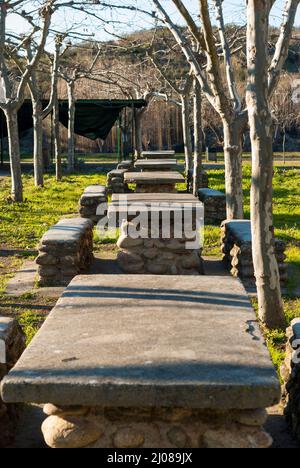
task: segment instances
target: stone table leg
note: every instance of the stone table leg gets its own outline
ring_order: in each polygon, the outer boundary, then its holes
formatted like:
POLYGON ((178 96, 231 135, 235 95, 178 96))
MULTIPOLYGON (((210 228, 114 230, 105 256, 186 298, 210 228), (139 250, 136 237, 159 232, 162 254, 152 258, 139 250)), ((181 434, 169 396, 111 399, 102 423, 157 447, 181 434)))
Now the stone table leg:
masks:
POLYGON ((172 449, 195 448, 269 448, 272 444, 272 438, 262 429, 268 415, 264 409, 219 411, 182 408, 107 408, 95 407, 59 408, 53 405, 46 405, 44 411, 48 416, 42 427, 43 434, 47 445, 53 448, 132 448, 168 448, 172 449))

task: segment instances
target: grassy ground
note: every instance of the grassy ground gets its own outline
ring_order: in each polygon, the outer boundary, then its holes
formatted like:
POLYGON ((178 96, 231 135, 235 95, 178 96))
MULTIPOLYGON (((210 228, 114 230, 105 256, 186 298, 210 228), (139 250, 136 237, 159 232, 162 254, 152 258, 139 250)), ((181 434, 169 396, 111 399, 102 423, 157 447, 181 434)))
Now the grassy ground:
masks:
MULTIPOLYGON (((55 298, 45 300, 29 295, 16 300, 3 295, 6 283, 20 266, 25 257, 34 258, 34 250, 43 233, 62 216, 73 216, 77 211, 78 199, 86 186, 97 183, 105 184, 105 174, 73 175, 64 178, 62 182, 57 183, 52 175, 45 178, 45 186, 42 190, 34 188, 32 177, 28 175, 24 175, 25 202, 21 204, 12 204, 9 193, 10 185, 9 178, 0 178, 0 248, 5 252, 5 256, 0 254, 0 315, 14 315, 18 317, 27 334, 28 342, 30 340, 55 302, 55 298)), ((284 299, 286 315, 289 321, 300 314, 300 171, 292 170, 276 169, 274 180, 274 220, 276 228, 276 235, 288 243, 287 255, 290 266, 290 277, 287 288, 287 294, 284 299)), ((283 330, 266 333, 266 335, 274 362, 279 367, 284 354, 285 338, 283 330)), ((220 251, 220 230, 218 226, 207 226, 205 232, 205 255, 218 255, 220 251)), ((224 170, 214 170, 209 172, 210 180, 210 186, 217 189, 224 190, 224 170)), ((246 164, 244 172, 245 215, 249 218, 250 167, 246 164)), ((96 249, 104 248, 103 244, 109 244, 114 242, 116 238, 109 238, 104 241, 96 238, 96 249)))
POLYGON ((12 204, 10 197, 10 180, 6 178, 0 178, 0 315, 12 315, 17 317, 26 334, 28 344, 55 304, 57 298, 41 298, 34 295, 25 295, 20 298, 7 297, 3 294, 7 283, 20 267, 25 259, 35 258, 35 249, 43 233, 63 216, 73 216, 77 211, 77 206, 79 198, 86 186, 97 183, 104 184, 107 176, 94 174, 82 176, 76 175, 64 178, 63 182, 57 184, 52 176, 45 177, 45 189, 36 189, 33 185, 32 176, 23 175, 25 194, 25 202, 21 204, 12 204))
MULTIPOLYGON (((88 154, 78 154, 77 152, 76 157, 78 161, 97 162, 101 165, 101 162, 106 162, 117 163, 118 161, 118 157, 117 153, 110 153, 88 154)), ((32 163, 33 161, 32 154, 24 154, 20 157, 22 162, 32 163)), ((9 162, 9 158, 7 153, 5 154, 4 155, 4 162, 9 162)), ((67 160, 67 156, 63 154, 62 161, 62 162, 66 162, 67 160)))
POLYGON ((9 192, 10 182, 8 178, 0 178, 0 244, 13 248, 28 250, 36 247, 39 240, 48 227, 55 223, 63 216, 73 216, 77 211, 78 201, 85 187, 94 184, 105 184, 106 176, 98 174, 92 175, 75 175, 64 178, 62 182, 56 183, 54 176, 46 176, 45 181, 45 187, 42 189, 38 189, 33 186, 32 176, 26 175, 23 176, 25 196, 25 202, 21 204, 11 203, 9 192))
MULTIPOLYGON (((118 163, 118 153, 109 153, 89 154, 79 153, 75 155, 78 161, 93 163, 118 163)), ((300 161, 300 152, 286 152, 285 157, 282 152, 274 152, 274 158, 277 163, 282 164, 286 162, 287 165, 294 164, 298 165, 300 161)), ((25 163, 33 163, 32 154, 23 154, 21 160, 25 163)), ((176 157, 180 163, 184 163, 184 153, 176 153, 176 157)), ((248 162, 251 158, 251 154, 244 151, 243 156, 245 161, 248 162)), ((220 152, 217 155, 218 162, 224 162, 224 154, 220 152)), ((4 154, 4 162, 9 162, 8 154, 4 154)), ((65 155, 62 159, 65 163, 67 159, 65 155)))

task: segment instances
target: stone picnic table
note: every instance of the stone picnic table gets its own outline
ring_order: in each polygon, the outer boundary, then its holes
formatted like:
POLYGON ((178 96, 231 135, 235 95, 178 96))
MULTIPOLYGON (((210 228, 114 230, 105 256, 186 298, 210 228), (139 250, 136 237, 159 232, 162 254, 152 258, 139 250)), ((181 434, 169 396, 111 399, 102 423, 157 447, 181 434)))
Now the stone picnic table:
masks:
POLYGON ((176 192, 176 184, 185 182, 184 176, 179 173, 174 171, 167 172, 152 171, 154 172, 127 172, 124 177, 125 182, 128 184, 136 184, 136 192, 147 193, 157 193, 161 192, 174 193, 176 192))
POLYGON ((186 193, 129 193, 127 194, 113 194, 108 209, 108 217, 114 215, 116 216, 120 225, 122 221, 131 221, 136 215, 136 211, 147 212, 151 215, 151 212, 168 213, 166 212, 174 213, 178 211, 182 212, 184 209, 194 211, 198 209, 204 210, 203 203, 198 200, 194 195, 186 193), (130 207, 134 210, 131 212, 130 207))
POLYGON ((136 274, 146 273, 155 274, 203 274, 203 264, 201 256, 202 248, 202 239, 200 227, 204 225, 204 208, 202 203, 191 194, 167 193, 137 193, 125 195, 113 195, 108 211, 108 218, 117 226, 121 226, 121 232, 117 244, 120 250, 117 258, 119 265, 124 272, 136 274))
POLYGON ((266 420, 265 408, 280 402, 280 386, 253 309, 241 282, 231 277, 218 277, 178 276, 90 275, 76 277, 68 287, 40 330, 17 364, 2 383, 2 395, 4 402, 46 404, 44 411, 48 417, 41 427, 47 444, 55 448, 89 447, 94 448, 260 448, 269 447, 272 441, 262 428, 266 420))
POLYGON ((142 158, 145 159, 158 159, 175 158, 175 151, 145 151, 143 152, 142 153, 142 158))
POLYGON ((175 159, 140 159, 135 162, 135 168, 140 170, 143 171, 173 171, 178 169, 177 160, 175 159))

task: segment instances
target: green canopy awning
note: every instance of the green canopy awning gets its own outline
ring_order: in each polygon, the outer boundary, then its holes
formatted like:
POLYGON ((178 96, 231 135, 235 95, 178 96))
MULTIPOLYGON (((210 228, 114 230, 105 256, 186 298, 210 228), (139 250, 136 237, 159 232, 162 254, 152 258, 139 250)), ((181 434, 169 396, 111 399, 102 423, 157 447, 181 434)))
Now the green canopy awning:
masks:
MULTIPOLYGON (((77 100, 75 107, 75 133, 92 140, 100 139, 105 140, 118 118, 121 112, 125 108, 141 108, 147 105, 146 101, 142 100, 77 100)), ((19 128, 20 132, 25 131, 33 127, 32 114, 32 106, 31 101, 26 100, 20 109, 18 115, 19 128)), ((59 100, 59 121, 66 127, 68 127, 68 101, 64 100, 59 100)), ((3 112, 0 110, 0 126, 3 127, 3 137, 7 136, 6 120, 3 112)), ((48 104, 44 101, 44 105, 48 104)))
MULTIPOLYGON (((123 108, 128 107, 141 108, 147 105, 146 101, 142 100, 79 100, 76 102, 75 125, 75 133, 90 139, 95 140, 99 138, 105 140, 118 118, 123 108)), ((66 127, 68 127, 68 101, 60 101, 59 114, 60 122, 66 127)))

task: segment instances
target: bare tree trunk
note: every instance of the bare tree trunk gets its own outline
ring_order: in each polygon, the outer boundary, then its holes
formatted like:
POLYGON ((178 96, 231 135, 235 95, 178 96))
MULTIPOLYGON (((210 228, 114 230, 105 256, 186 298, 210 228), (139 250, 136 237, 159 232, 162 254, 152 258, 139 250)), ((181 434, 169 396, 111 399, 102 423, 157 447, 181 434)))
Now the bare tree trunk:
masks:
POLYGON ((248 14, 247 32, 248 68, 249 74, 247 92, 247 102, 251 134, 252 152, 251 220, 252 232, 253 258, 258 295, 259 315, 260 319, 271 329, 285 327, 285 320, 281 293, 279 271, 274 249, 273 202, 273 176, 272 121, 268 99, 268 24, 270 9, 270 3, 263 0, 248 0, 247 10, 248 14))
POLYGON ((183 138, 184 145, 185 161, 185 170, 187 176, 191 168, 192 154, 192 144, 190 126, 190 110, 189 95, 181 95, 182 111, 182 116, 183 138))
POLYGON ((42 109, 42 105, 40 101, 36 100, 32 97, 33 113, 33 121, 34 143, 34 153, 33 157, 34 161, 34 181, 36 187, 42 187, 44 184, 44 179, 43 175, 44 171, 43 150, 43 128, 42 109))
POLYGON ((194 160, 193 183, 193 192, 194 196, 198 197, 198 191, 201 187, 202 171, 202 148, 203 144, 202 135, 202 102, 201 89, 198 80, 195 80, 194 85, 194 160))
POLYGON ((60 142, 59 121, 59 108, 58 101, 59 100, 55 99, 53 110, 53 116, 52 114, 53 123, 52 128, 53 126, 53 131, 54 153, 55 163, 56 173, 56 180, 59 181, 62 179, 62 164, 60 148, 60 142))
POLYGON ((8 139, 10 159, 11 177, 12 183, 12 187, 11 192, 13 200, 17 202, 23 202, 23 189, 21 172, 20 149, 19 135, 18 124, 18 113, 17 109, 7 109, 5 112, 7 123, 8 139))
POLYGON ((227 219, 244 219, 243 200, 242 168, 242 144, 244 125, 244 120, 235 118, 233 122, 223 121, 224 137, 225 176, 226 190, 227 219))
POLYGON ((67 163, 69 173, 73 172, 75 168, 75 97, 74 93, 75 85, 74 81, 70 81, 67 83, 68 95, 69 114, 68 131, 68 165, 67 163))

